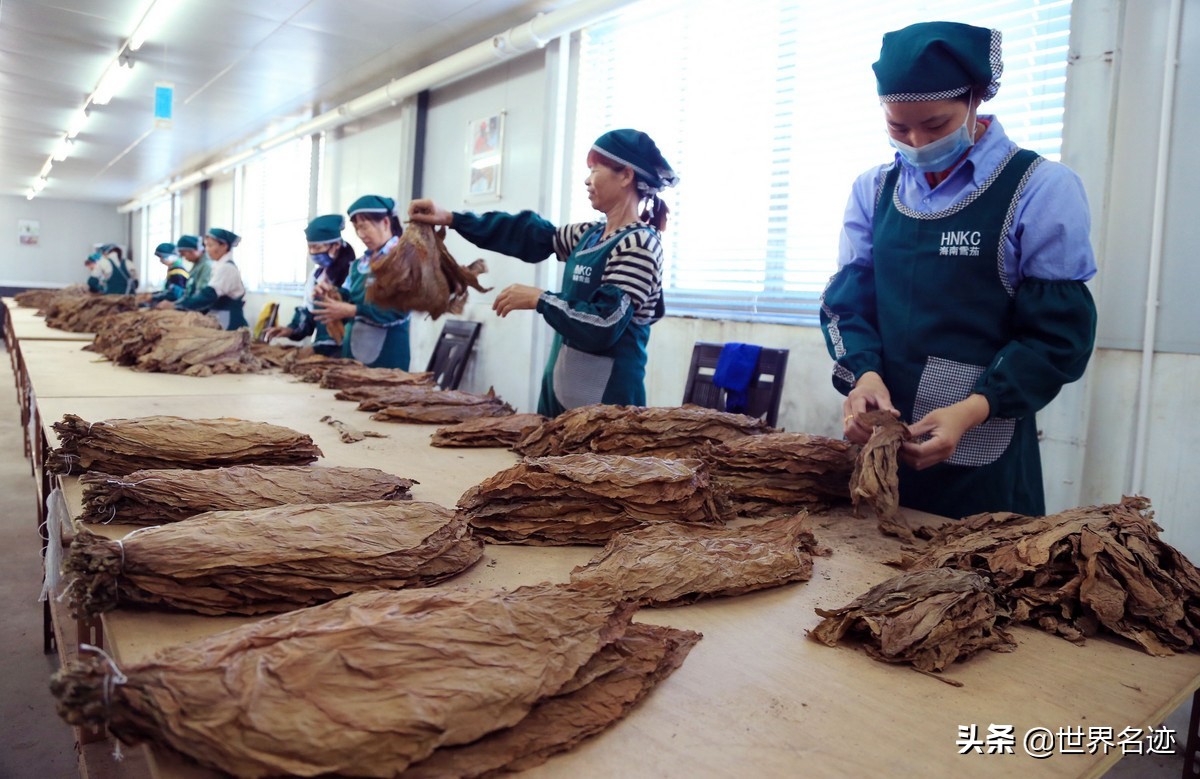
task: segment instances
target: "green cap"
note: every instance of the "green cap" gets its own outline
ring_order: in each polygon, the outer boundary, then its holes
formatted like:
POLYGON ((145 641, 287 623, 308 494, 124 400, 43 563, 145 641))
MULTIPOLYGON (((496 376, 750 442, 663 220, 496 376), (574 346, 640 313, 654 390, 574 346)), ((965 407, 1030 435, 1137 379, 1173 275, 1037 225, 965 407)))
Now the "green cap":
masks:
POLYGON ((183 235, 177 240, 176 245, 178 249, 188 249, 197 250, 201 249, 201 241, 199 237, 194 235, 183 235))
POLYGON ((236 247, 242 238, 238 234, 226 229, 213 227, 207 231, 207 235, 226 244, 231 248, 236 247))
POLYGON ((306 240, 311 244, 329 243, 341 239, 341 233, 345 226, 345 217, 339 214, 328 214, 317 217, 310 221, 305 230, 306 240))
POLYGON ((379 214, 388 216, 395 215, 395 208, 396 204, 394 199, 376 195, 365 195, 354 201, 348 210, 348 216, 352 218, 359 213, 379 214))
POLYGON ((85 264, 98 262, 103 257, 99 252, 94 252, 85 259, 85 264))
POLYGON ((624 128, 606 132, 595 141, 589 153, 589 159, 596 154, 633 170, 641 195, 656 194, 664 188, 675 186, 679 179, 665 159, 651 137, 645 133, 634 129, 624 128))
POLYGON ((160 244, 155 248, 154 253, 161 258, 167 256, 176 254, 176 247, 174 243, 165 242, 160 244))
POLYGON ((981 99, 987 101, 997 94, 1002 67, 1000 31, 954 22, 925 22, 884 34, 879 60, 873 64, 880 102, 908 102, 950 99, 966 93, 974 87, 982 87, 981 99))

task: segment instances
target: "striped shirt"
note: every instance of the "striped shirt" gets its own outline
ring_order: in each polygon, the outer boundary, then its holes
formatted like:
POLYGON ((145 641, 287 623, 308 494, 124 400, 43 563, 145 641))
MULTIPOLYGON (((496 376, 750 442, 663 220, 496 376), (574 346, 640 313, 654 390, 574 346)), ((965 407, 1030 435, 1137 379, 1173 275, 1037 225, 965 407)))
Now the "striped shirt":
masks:
MULTIPOLYGON (((662 252, 659 232, 641 223, 633 223, 616 230, 619 237, 608 258, 600 283, 616 286, 628 295, 636 307, 632 320, 635 324, 649 324, 658 320, 657 312, 662 296, 662 252)), ((565 262, 588 231, 603 222, 590 222, 563 225, 557 229, 554 236, 554 252, 560 262, 565 262)))

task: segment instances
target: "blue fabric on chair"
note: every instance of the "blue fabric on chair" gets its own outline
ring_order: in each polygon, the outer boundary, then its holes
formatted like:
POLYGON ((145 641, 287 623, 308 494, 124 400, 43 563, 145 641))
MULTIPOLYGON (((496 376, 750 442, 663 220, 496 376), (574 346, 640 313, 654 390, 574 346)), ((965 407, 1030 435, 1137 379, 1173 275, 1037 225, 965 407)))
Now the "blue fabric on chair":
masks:
POLYGON ((754 344, 736 343, 726 343, 722 349, 712 380, 713 384, 726 390, 726 411, 732 413, 743 413, 747 412, 748 396, 747 391, 755 378, 758 363, 762 347, 754 344))

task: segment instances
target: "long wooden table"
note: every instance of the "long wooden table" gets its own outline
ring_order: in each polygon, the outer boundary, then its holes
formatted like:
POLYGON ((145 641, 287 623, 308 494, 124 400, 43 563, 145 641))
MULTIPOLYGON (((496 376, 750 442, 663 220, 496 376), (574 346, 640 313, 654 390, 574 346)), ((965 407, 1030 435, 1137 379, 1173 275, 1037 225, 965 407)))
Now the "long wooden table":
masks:
MULTIPOLYGON (((874 522, 840 511, 814 517, 814 533, 833 553, 817 559, 812 581, 739 597, 638 613, 637 620, 697 630, 705 635, 682 666, 616 727, 528 773, 532 776, 655 776, 678 777, 771 776, 1098 776, 1122 756, 1118 750, 1035 759, 1023 753, 1020 737, 1031 728, 1145 727, 1157 724, 1200 686, 1200 655, 1152 658, 1118 639, 1097 638, 1080 647, 1030 628, 1015 629, 1019 649, 1009 654, 985 653, 953 667, 944 675, 964 684, 958 689, 903 667, 884 665, 848 647, 827 648, 805 637, 819 620, 814 607, 838 607, 896 572, 883 563, 899 551, 899 541, 879 535, 874 522), (959 754, 960 727, 976 725, 982 738, 992 724, 1014 726, 1015 754, 959 754)), ((375 466, 420 481, 413 496, 451 506, 464 489, 513 462, 513 454, 499 450, 439 449, 427 446, 432 427, 375 423, 325 390, 284 388, 287 378, 264 376, 278 381, 279 393, 209 393, 212 379, 189 379, 190 394, 145 394, 121 397, 88 383, 92 396, 36 396, 41 418, 49 422, 71 412, 89 420, 163 413, 197 417, 230 416, 283 424, 311 435, 326 453, 322 464, 375 466), (390 437, 344 445, 320 418, 327 414, 390 437)), ((243 623, 245 619, 117 610, 104 617, 105 640, 120 664, 137 663, 161 649, 243 623)), ((488 545, 483 562, 445 586, 508 587, 547 580, 562 581, 596 549, 577 547, 544 548, 488 545)), ((93 354, 31 350, 30 375, 34 382, 68 376, 93 354), (52 358, 64 365, 41 365, 52 358)), ((151 750, 152 771, 160 778, 211 776, 173 754, 151 750)), ((78 509, 78 491, 67 481, 67 492, 78 509)), ((163 378, 130 373, 152 384, 163 378)), ((110 525, 106 532, 118 535, 125 529, 110 525)))

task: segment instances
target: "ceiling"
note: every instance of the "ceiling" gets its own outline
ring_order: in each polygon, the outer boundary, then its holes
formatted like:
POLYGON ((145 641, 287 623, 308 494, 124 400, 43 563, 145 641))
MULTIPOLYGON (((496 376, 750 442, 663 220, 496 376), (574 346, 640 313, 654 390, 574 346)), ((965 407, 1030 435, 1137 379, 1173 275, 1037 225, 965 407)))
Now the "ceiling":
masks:
MULTIPOLYGON (((128 81, 107 106, 95 106, 68 159, 55 163, 41 197, 120 202, 267 133, 286 129, 351 97, 377 87, 557 6, 569 5, 570 0, 178 0, 158 0, 170 4, 160 26, 132 56, 134 67, 128 81), (174 84, 174 121, 171 128, 153 129, 154 87, 159 81, 174 84)), ((0 0, 0 194, 24 196, 80 107, 148 9, 150 0, 0 0)))

